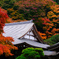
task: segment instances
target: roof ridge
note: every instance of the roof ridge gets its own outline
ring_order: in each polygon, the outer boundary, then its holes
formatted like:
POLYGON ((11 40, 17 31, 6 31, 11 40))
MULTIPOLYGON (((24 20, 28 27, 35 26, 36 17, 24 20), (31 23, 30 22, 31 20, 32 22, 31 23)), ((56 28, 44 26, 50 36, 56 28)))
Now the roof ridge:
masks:
POLYGON ((19 22, 9 23, 5 23, 5 26, 14 25, 22 24, 33 23, 33 22, 32 18, 30 21, 19 22))

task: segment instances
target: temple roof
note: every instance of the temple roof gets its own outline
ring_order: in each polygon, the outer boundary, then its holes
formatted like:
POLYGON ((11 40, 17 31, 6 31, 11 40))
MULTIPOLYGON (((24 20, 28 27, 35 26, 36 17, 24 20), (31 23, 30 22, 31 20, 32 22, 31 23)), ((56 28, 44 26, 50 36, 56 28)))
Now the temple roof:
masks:
POLYGON ((6 24, 5 28, 4 26, 4 32, 6 32, 2 34, 5 36, 9 36, 15 38, 20 38, 24 35, 31 29, 34 24, 35 23, 28 23, 24 24, 12 23, 12 25, 10 24, 6 24))
POLYGON ((59 42, 55 44, 49 47, 48 46, 48 50, 52 50, 57 51, 59 52, 59 42))
POLYGON ((21 43, 24 43, 24 42, 34 47, 39 47, 40 48, 41 47, 41 48, 45 48, 46 49, 47 47, 50 47, 50 45, 47 45, 47 44, 43 44, 43 40, 40 38, 40 35, 38 35, 36 27, 35 26, 31 19, 31 21, 26 21, 26 22, 7 23, 7 24, 6 23, 3 29, 4 29, 4 31, 5 33, 3 33, 3 36, 5 36, 5 37, 11 37, 14 38, 14 42, 12 42, 14 45, 21 44, 21 43), (30 40, 30 39, 24 39, 24 38, 22 38, 24 35, 26 35, 26 33, 28 33, 33 28, 33 30, 36 30, 34 31, 35 32, 35 36, 37 36, 37 38, 39 38, 40 43, 33 40, 30 40), (36 32, 35 32, 36 31, 36 32))
POLYGON ((32 46, 33 47, 41 48, 48 49, 46 48, 51 46, 49 45, 37 42, 32 40, 26 39, 15 39, 15 41, 11 43, 15 44, 14 45, 22 43, 26 42, 25 43, 32 46))
POLYGON ((38 36, 37 30, 33 22, 32 21, 32 20, 23 22, 10 23, 6 23, 3 29, 5 33, 3 33, 3 36, 8 37, 13 37, 14 39, 17 38, 15 39, 21 38, 25 35, 33 28, 34 28, 35 32, 34 30, 35 34, 35 36, 39 37, 37 38, 39 42, 43 43, 43 41, 40 36, 39 34, 38 36))
MULTIPOLYGON (((3 36, 8 37, 13 37, 14 38, 14 42, 11 42, 15 45, 19 45, 17 44, 25 43, 32 46, 33 47, 43 48, 44 49, 49 49, 47 48, 51 46, 50 45, 44 44, 42 43, 44 43, 40 36, 39 34, 38 36, 37 30, 33 22, 32 21, 32 20, 23 22, 10 23, 6 23, 3 29, 5 33, 3 33, 3 36), (36 37, 37 35, 38 41, 39 39, 40 43, 36 41, 22 38, 22 37, 28 33, 32 28, 33 28, 33 29, 35 33, 34 33, 36 37)), ((57 53, 53 51, 51 51, 53 52, 49 51, 44 51, 44 54, 47 55, 55 55, 57 53)))

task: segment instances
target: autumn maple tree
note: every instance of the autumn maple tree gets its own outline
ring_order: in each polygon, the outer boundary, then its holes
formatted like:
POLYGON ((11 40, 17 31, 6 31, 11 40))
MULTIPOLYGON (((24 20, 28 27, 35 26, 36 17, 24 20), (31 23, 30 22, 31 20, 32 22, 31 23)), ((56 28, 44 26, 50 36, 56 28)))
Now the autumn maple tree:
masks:
MULTIPOLYGON (((37 23, 39 22, 40 23, 42 24, 40 26, 41 26, 41 30, 44 31, 43 33, 41 32, 41 33, 39 31, 40 35, 41 35, 42 39, 48 38, 51 37, 53 35, 59 34, 59 19, 58 18, 59 18, 59 5, 52 5, 52 6, 50 6, 50 10, 47 12, 47 16, 43 18, 41 18, 42 19, 38 18, 37 23), (39 21, 38 20, 39 20, 39 21), (42 29, 43 29, 43 30, 42 29)), ((40 28, 40 27, 39 28, 40 28)))
POLYGON ((12 48, 13 50, 16 49, 17 51, 17 47, 16 47, 10 42, 13 42, 14 41, 12 37, 5 37, 1 34, 5 31, 3 31, 3 27, 5 26, 6 19, 9 18, 7 14, 6 10, 5 10, 1 8, 0 9, 0 55, 5 54, 5 56, 7 56, 12 55, 10 56, 14 55, 11 53, 12 48))
POLYGON ((43 30, 44 30, 47 37, 48 38, 52 36, 53 35, 54 35, 58 34, 59 30, 58 28, 59 20, 59 19, 54 20, 56 19, 54 19, 50 20, 46 18, 44 18, 46 19, 42 18, 43 23, 42 23, 44 27, 43 26, 43 30))

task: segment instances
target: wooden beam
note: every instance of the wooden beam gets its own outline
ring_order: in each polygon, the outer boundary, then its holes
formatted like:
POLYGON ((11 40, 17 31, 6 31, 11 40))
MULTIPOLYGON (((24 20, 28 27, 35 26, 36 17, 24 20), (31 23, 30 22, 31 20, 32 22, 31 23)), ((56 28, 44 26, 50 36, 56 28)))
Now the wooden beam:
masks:
POLYGON ((35 37, 34 35, 28 34, 27 35, 35 37))
POLYGON ((33 30, 35 34, 38 41, 42 43, 44 43, 43 39, 42 39, 38 33, 38 32, 35 25, 33 25, 34 30, 33 30))

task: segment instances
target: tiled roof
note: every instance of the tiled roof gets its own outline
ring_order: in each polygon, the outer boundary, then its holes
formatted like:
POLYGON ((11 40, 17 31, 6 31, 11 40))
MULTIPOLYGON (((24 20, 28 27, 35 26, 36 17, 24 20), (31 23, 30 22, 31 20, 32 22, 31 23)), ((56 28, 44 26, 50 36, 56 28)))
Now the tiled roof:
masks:
POLYGON ((9 24, 5 24, 6 26, 5 25, 3 29, 5 33, 3 33, 4 36, 9 36, 14 38, 19 38, 26 34, 29 30, 31 30, 32 26, 34 25, 34 23, 28 23, 29 22, 25 23, 24 21, 23 23, 22 22, 20 23, 20 22, 17 22, 17 23, 9 23, 9 24), (22 24, 21 24, 22 23, 22 24))
POLYGON ((24 43, 24 42, 34 47, 43 48, 48 49, 46 48, 51 46, 49 45, 37 42, 32 40, 26 39, 15 39, 15 41, 11 43, 15 44, 14 45, 22 43, 24 43))
POLYGON ((10 23, 6 23, 5 26, 15 25, 24 24, 32 23, 32 20, 28 21, 20 22, 10 23))

